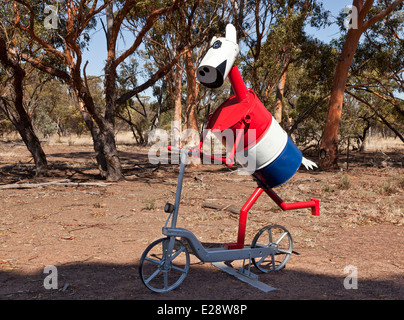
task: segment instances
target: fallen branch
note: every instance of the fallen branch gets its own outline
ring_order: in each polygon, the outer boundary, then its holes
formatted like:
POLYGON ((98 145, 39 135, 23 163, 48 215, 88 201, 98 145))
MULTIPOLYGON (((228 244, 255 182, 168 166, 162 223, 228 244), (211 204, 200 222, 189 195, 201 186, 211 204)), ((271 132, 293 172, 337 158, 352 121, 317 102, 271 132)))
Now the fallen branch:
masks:
POLYGON ((71 182, 59 181, 55 181, 53 182, 48 182, 32 184, 31 183, 23 184, 12 184, 0 185, 0 190, 9 189, 25 189, 40 188, 50 186, 54 186, 75 187, 106 187, 114 184, 113 183, 95 182, 71 182))
POLYGON ((228 211, 234 214, 240 214, 240 209, 232 205, 226 205, 210 202, 206 202, 205 200, 202 205, 203 208, 207 208, 224 211, 228 211))

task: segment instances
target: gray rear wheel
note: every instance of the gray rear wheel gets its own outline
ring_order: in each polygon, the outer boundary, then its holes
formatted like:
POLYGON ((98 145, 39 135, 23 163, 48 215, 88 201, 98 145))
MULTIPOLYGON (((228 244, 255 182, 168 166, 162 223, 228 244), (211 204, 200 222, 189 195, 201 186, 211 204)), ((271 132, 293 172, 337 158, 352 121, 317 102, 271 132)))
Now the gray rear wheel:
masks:
POLYGON ((293 242, 290 234, 288 230, 282 226, 276 225, 267 226, 260 230, 254 238, 251 245, 252 248, 266 248, 270 247, 274 249, 274 254, 267 255, 269 256, 252 259, 253 264, 261 271, 265 273, 272 271, 280 270, 284 268, 292 253, 293 242))

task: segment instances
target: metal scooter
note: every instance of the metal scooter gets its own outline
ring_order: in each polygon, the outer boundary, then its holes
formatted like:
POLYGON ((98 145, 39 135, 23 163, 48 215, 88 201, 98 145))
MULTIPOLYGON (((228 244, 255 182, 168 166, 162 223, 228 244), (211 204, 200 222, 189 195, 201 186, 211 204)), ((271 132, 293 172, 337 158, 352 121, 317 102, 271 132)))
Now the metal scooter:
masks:
MULTIPOLYGON (((179 210, 184 174, 188 156, 200 156, 200 152, 181 149, 170 148, 181 153, 180 169, 174 205, 167 203, 164 209, 169 215, 161 233, 167 237, 157 240, 148 246, 142 255, 140 261, 140 277, 145 286, 154 292, 161 293, 170 291, 178 287, 184 280, 188 273, 190 265, 190 255, 187 248, 180 239, 186 239, 196 257, 203 262, 215 263, 219 262, 241 260, 248 260, 248 264, 236 271, 240 274, 253 279, 258 278, 250 270, 251 263, 263 273, 283 269, 292 254, 293 246, 292 237, 287 229, 278 225, 270 225, 265 227, 258 232, 249 247, 242 244, 230 244, 216 248, 205 248, 203 245, 191 231, 177 227, 177 221, 179 210)), ((294 209, 301 207, 312 207, 315 212, 319 204, 313 201, 294 204, 286 204, 271 190, 266 190, 259 187, 240 212, 245 218, 240 217, 239 238, 244 236, 246 215, 249 209, 263 191, 272 192, 273 200, 277 200, 278 205, 285 210, 294 209)))

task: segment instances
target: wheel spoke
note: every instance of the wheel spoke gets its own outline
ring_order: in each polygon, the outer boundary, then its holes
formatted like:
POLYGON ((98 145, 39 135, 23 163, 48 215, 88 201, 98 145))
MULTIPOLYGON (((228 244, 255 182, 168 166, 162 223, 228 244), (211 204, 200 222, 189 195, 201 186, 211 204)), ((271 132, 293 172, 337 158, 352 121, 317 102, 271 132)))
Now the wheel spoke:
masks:
POLYGON ((146 256, 145 261, 148 261, 154 264, 155 264, 159 265, 161 260, 157 260, 147 257, 146 256))
POLYGON ((276 242, 277 245, 281 242, 284 237, 289 233, 285 232, 281 235, 281 236, 276 242))
POLYGON ((181 247, 175 254, 171 256, 170 261, 172 261, 182 252, 184 252, 185 248, 186 247, 181 247))
POLYGON ((270 244, 274 243, 273 242, 272 229, 270 229, 272 228, 268 229, 269 243, 270 244))
POLYGON ((260 260, 255 262, 257 266, 260 266, 263 261, 268 257, 266 256, 267 257, 262 257, 260 260))
POLYGON ((182 273, 186 273, 188 271, 186 267, 185 268, 181 268, 177 266, 173 265, 172 264, 172 269, 178 271, 182 273))
POLYGON ((158 268, 149 278, 145 280, 146 285, 147 284, 160 273, 160 271, 158 268))

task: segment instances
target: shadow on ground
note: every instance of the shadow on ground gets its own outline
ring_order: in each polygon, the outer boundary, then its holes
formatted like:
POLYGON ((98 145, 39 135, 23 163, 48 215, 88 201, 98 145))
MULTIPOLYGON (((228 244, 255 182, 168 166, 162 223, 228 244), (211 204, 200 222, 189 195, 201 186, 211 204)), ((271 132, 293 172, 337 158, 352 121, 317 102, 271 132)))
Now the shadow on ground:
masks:
POLYGON ((259 280, 278 289, 276 291, 264 293, 207 264, 196 263, 192 265, 186 278, 179 288, 164 294, 158 294, 150 291, 143 285, 139 276, 137 264, 127 265, 101 264, 95 263, 81 264, 57 265, 58 283, 58 289, 44 289, 44 281, 48 274, 38 272, 31 274, 21 274, 15 271, 0 271, 0 299, 7 300, 86 300, 90 299, 103 300, 109 299, 160 300, 265 300, 296 299, 323 300, 327 299, 340 300, 356 300, 373 299, 400 300, 404 298, 404 289, 399 278, 382 281, 368 279, 364 280, 358 279, 358 290, 346 290, 343 285, 344 279, 287 269, 271 274, 260 274, 259 280))

